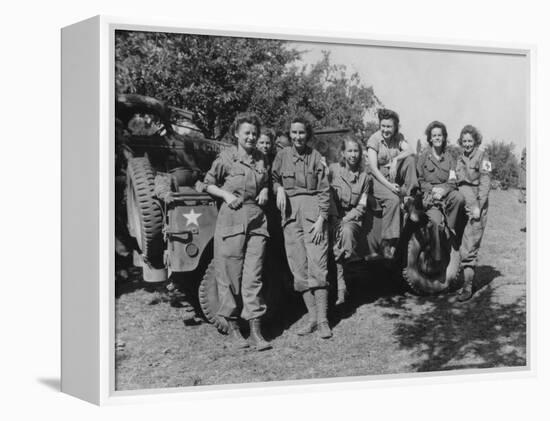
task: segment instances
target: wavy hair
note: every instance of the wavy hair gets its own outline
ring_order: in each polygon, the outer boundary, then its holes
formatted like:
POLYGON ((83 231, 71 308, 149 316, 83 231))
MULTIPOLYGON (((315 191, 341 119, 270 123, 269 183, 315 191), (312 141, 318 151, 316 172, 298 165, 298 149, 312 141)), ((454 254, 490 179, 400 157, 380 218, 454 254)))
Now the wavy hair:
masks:
POLYGON ((396 135, 399 131, 399 123, 400 121, 398 113, 394 111, 389 109, 384 108, 377 111, 379 112, 377 113, 379 122, 380 124, 382 120, 391 120, 394 122, 395 128, 395 133, 396 135))
POLYGON ((286 134, 289 138, 290 140, 290 128, 292 124, 296 123, 300 123, 304 125, 306 132, 306 142, 310 140, 313 136, 313 127, 311 122, 309 119, 302 115, 296 115, 289 120, 288 127, 288 131, 286 134))
POLYGON ((473 138, 475 147, 478 147, 482 142, 482 136, 480 132, 477 128, 472 125, 465 125, 462 129, 458 138, 457 142, 462 148, 462 139, 465 134, 470 134, 473 138))
POLYGON ((442 149, 445 150, 447 145, 447 142, 448 134, 446 126, 441 122, 437 121, 432 121, 427 127, 425 131, 426 139, 429 145, 432 146, 431 136, 432 130, 436 128, 440 128, 442 132, 444 140, 443 139, 442 149))
POLYGON ((261 130, 262 124, 261 126, 261 121, 258 116, 254 113, 248 112, 240 113, 236 116, 234 121, 231 127, 231 135, 235 138, 235 134, 239 129, 242 124, 247 123, 255 126, 257 130, 257 134, 259 135, 261 130))

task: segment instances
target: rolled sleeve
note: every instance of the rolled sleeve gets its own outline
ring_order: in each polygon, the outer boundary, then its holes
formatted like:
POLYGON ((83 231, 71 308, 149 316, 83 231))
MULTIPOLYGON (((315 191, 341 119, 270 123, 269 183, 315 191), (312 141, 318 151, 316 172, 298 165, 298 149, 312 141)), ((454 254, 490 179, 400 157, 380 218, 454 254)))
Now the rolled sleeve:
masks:
POLYGON ((379 136, 379 132, 375 132, 374 134, 370 136, 368 140, 366 145, 367 149, 372 149, 378 153, 379 151, 380 140, 379 136))
POLYGON ((226 169, 222 157, 216 158, 213 163, 210 169, 206 174, 204 178, 204 183, 208 185, 214 185, 218 187, 222 187, 225 177, 226 173, 226 169))

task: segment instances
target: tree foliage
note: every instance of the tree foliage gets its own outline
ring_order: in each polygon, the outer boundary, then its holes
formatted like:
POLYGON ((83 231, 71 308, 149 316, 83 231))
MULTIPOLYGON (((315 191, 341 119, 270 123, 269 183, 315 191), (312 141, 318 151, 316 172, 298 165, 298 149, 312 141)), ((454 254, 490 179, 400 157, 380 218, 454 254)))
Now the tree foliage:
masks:
POLYGON ((365 110, 379 104, 372 88, 364 86, 357 73, 349 75, 345 66, 331 64, 329 54, 325 52, 321 60, 312 66, 299 65, 299 60, 303 53, 289 47, 286 41, 150 32, 117 31, 115 47, 116 63, 115 79, 117 93, 135 93, 151 96, 165 101, 172 105, 192 111, 195 116, 194 122, 207 137, 217 139, 226 137, 236 113, 253 110, 260 116, 265 124, 275 128, 283 128, 289 116, 298 113, 309 116, 316 127, 349 127, 355 132, 364 136, 375 129, 363 121, 365 110))
POLYGON ((492 179, 500 181, 502 188, 506 189, 510 187, 518 187, 519 167, 518 158, 513 154, 515 146, 513 143, 507 143, 503 141, 498 141, 494 140, 484 148, 492 165, 492 179))

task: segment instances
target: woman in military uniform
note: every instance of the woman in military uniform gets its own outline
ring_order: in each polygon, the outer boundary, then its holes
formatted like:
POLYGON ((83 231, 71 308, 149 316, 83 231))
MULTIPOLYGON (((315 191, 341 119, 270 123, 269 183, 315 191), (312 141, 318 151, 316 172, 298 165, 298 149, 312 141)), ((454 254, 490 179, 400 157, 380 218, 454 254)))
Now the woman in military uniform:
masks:
POLYGON ((229 328, 229 335, 235 346, 242 348, 252 346, 259 350, 271 348, 262 336, 260 320, 267 310, 260 295, 262 284, 262 270, 268 233, 266 217, 262 208, 268 200, 268 171, 262 154, 255 148, 260 130, 260 120, 253 114, 241 114, 236 117, 232 130, 238 145, 222 151, 206 175, 204 181, 206 192, 223 200, 216 223, 215 240, 214 248, 218 291, 220 302, 218 316, 227 319, 229 328), (238 315, 250 323, 250 335, 247 342, 241 334, 237 321, 238 315))
POLYGON ((484 150, 480 148, 482 137, 479 131, 473 125, 466 125, 461 131, 458 143, 463 149, 463 154, 458 158, 456 170, 459 189, 465 198, 468 221, 465 227, 460 250, 464 275, 464 284, 457 296, 458 301, 468 301, 472 295, 472 285, 474 277, 474 268, 477 262, 478 253, 487 220, 487 215, 489 203, 488 199, 490 187, 491 162, 487 159, 484 150))
POLYGON ((308 311, 309 321, 297 334, 305 335, 317 330, 322 338, 328 338, 332 336, 327 317, 328 294, 327 263, 328 244, 326 224, 330 202, 330 190, 326 168, 322 163, 320 153, 306 144, 312 138, 312 127, 306 119, 297 116, 290 121, 289 134, 292 145, 279 151, 274 160, 272 169, 273 187, 276 197, 277 206, 281 212, 288 263, 294 276, 294 289, 301 293, 308 311))
POLYGON ((464 208, 464 196, 457 190, 456 177, 456 162, 450 153, 447 149, 447 131, 446 127, 443 123, 436 121, 432 121, 425 130, 426 137, 429 147, 420 156, 417 163, 418 182, 423 193, 425 206, 428 207, 428 215, 435 223, 443 223, 439 218, 439 213, 435 212, 430 212, 429 208, 435 205, 439 202, 443 205, 448 227, 455 232, 458 221, 464 208))
POLYGON ((380 129, 367 140, 367 151, 370 173, 373 178, 373 195, 380 203, 383 209, 382 218, 382 248, 384 257, 389 259, 393 257, 396 243, 400 235, 400 209, 401 197, 409 195, 413 187, 417 186, 417 179, 413 151, 408 143, 399 131, 399 117, 396 112, 386 109, 381 109, 378 114, 380 129))
POLYGON ((331 164, 329 168, 329 174, 333 203, 329 211, 330 223, 333 236, 333 250, 337 269, 338 297, 335 305, 344 304, 347 292, 344 276, 344 267, 347 261, 355 254, 366 208, 369 179, 363 164, 363 156, 361 144, 357 139, 349 135, 342 140, 341 151, 342 156, 340 162, 331 164))

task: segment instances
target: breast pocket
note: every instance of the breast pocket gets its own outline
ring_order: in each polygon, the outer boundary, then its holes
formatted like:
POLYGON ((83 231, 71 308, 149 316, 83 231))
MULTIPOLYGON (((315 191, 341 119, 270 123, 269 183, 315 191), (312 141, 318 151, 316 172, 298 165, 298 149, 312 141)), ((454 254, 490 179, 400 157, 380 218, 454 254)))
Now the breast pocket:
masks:
POLYGON ((233 167, 230 172, 227 181, 229 185, 228 187, 233 191, 240 190, 244 187, 246 174, 245 170, 239 167, 233 167))
POLYGON ((283 186, 285 189, 294 188, 296 184, 296 177, 295 172, 286 171, 288 172, 282 172, 282 180, 283 186))

